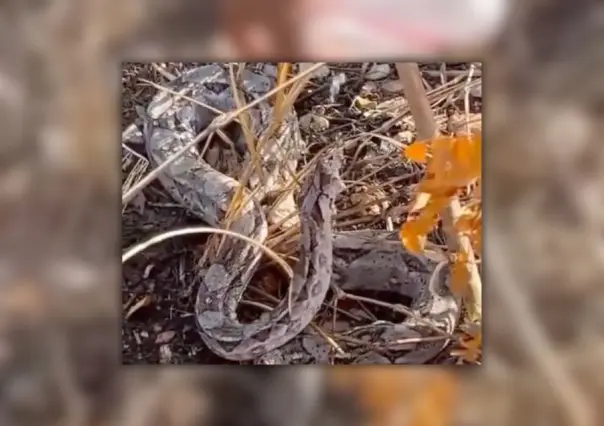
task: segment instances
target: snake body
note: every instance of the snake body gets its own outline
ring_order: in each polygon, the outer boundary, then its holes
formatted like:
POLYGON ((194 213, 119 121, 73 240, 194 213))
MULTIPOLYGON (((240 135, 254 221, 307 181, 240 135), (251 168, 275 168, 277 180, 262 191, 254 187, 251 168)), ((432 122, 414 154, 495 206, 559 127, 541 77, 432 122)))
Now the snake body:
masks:
MULTIPOLYGON (((413 301, 411 306, 420 316, 435 322, 447 332, 452 332, 459 318, 459 303, 450 293, 443 279, 429 280, 435 265, 425 258, 407 253, 398 242, 373 233, 332 233, 332 220, 335 199, 343 187, 339 175, 341 155, 333 153, 319 160, 303 185, 299 198, 300 236, 299 262, 295 268, 289 299, 251 323, 239 323, 236 313, 237 306, 260 261, 261 254, 258 248, 231 237, 210 265, 202 265, 196 303, 196 317, 202 339, 212 351, 224 358, 232 360, 251 360, 285 346, 306 328, 320 308, 331 285, 343 288, 368 287, 385 284, 375 279, 378 270, 397 292, 411 297, 413 301), (366 276, 365 281, 357 282, 347 271, 357 271, 355 277, 366 276)), ((159 178, 166 190, 192 213, 212 226, 221 227, 231 199, 240 185, 237 181, 211 167, 192 150, 172 163, 159 178)), ((212 117, 205 108, 167 93, 159 93, 146 110, 143 134, 149 158, 154 165, 161 164, 194 138, 195 134, 208 125, 212 117)), ((226 111, 235 108, 226 65, 212 64, 191 70, 169 84, 173 91, 188 91, 187 95, 205 104, 226 111)), ((286 151, 291 166, 296 164, 300 141, 295 115, 286 118, 272 150, 265 154, 263 163, 268 171, 269 183, 278 184, 278 153, 286 151), (282 144, 293 143, 295 149, 282 144)), ((263 242, 267 236, 267 220, 258 201, 251 197, 229 229, 263 242)), ((241 89, 250 100, 268 91, 274 83, 273 75, 261 66, 255 70, 245 70, 241 89)), ((422 363, 437 354, 445 342, 422 344, 394 363, 422 363)), ((268 102, 262 102, 251 120, 251 129, 256 136, 267 127, 272 111, 268 102)), ((415 330, 415 334, 422 333, 422 324, 408 317, 404 322, 383 329, 415 330)), ((381 332, 375 339, 388 339, 387 332, 381 332)), ((242 140, 235 140, 235 146, 244 147, 242 140)))

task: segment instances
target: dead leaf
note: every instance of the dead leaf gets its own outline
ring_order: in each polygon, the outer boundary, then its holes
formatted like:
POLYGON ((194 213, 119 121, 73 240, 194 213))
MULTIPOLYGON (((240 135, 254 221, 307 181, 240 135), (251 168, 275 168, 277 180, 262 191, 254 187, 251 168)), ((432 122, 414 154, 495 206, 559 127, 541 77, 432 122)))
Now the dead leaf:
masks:
POLYGON ((377 102, 368 99, 360 96, 358 96, 353 99, 352 107, 358 109, 356 110, 363 111, 372 110, 376 108, 377 106, 377 102))
POLYGON ((426 141, 419 141, 405 147, 404 152, 405 157, 412 161, 423 164, 427 163, 428 157, 428 146, 426 141))
POLYGON ((473 324, 472 330, 466 331, 467 335, 460 343, 461 347, 451 351, 451 355, 461 357, 465 361, 472 363, 476 363, 481 359, 482 353, 482 336, 481 327, 477 324, 473 324))
POLYGON ((126 321, 127 320, 137 311, 144 307, 148 306, 153 302, 154 298, 154 297, 150 295, 146 295, 141 299, 129 309, 125 316, 126 321))
POLYGON ((165 331, 158 334, 155 341, 156 344, 164 344, 169 342, 175 337, 176 333, 175 331, 165 331))
MULTIPOLYGON (((327 65, 323 65, 316 70, 312 72, 312 77, 320 79, 325 78, 329 76, 331 71, 327 65)), ((309 69, 316 64, 314 63, 299 63, 298 66, 298 73, 302 73, 309 69)))
POLYGON ((136 194, 134 198, 130 201, 130 205, 133 207, 136 212, 142 215, 144 212, 146 205, 146 200, 147 202, 145 195, 141 192, 136 194))
POLYGON ((414 136, 413 132, 412 132, 408 130, 404 130, 396 134, 395 140, 396 138, 396 140, 405 144, 410 144, 413 140, 414 136))
POLYGON ((398 80, 390 80, 385 82, 381 86, 382 90, 383 90, 388 93, 399 93, 403 91, 404 90, 404 86, 402 82, 403 81, 396 79, 398 80))
POLYGON ((469 295, 471 291, 469 284, 471 276, 468 267, 469 258, 467 253, 461 251, 454 254, 454 260, 451 269, 451 291, 460 296, 465 297, 469 295))
POLYGON ((168 364, 171 362, 173 355, 170 346, 166 344, 159 346, 159 355, 160 361, 159 359, 160 364, 168 364))
POLYGON ((418 254, 422 252, 425 246, 426 240, 426 236, 418 227, 415 220, 410 220, 403 224, 400 231, 400 236, 402 241, 405 248, 413 253, 418 254))
POLYGON ((316 131, 320 132, 328 129, 330 125, 329 121, 326 117, 312 113, 308 113, 303 116, 299 119, 300 127, 302 130, 309 131, 316 131))
POLYGON ((151 263, 145 267, 142 278, 144 279, 148 279, 152 270, 154 269, 155 265, 151 263))
POLYGON ((296 215, 297 207, 292 193, 276 201, 270 208, 267 213, 267 220, 272 225, 276 225, 278 224, 285 229, 295 226, 299 223, 299 218, 297 214, 296 215))
POLYGON ((353 206, 361 206, 365 205, 364 213, 374 216, 381 215, 391 204, 386 200, 380 203, 375 202, 386 197, 386 195, 381 188, 372 186, 368 187, 363 186, 355 193, 351 194, 350 199, 353 206))
POLYGON ((432 194, 421 192, 416 196, 416 198, 410 211, 412 213, 418 212, 426 206, 430 200, 432 194))
POLYGON ((377 91, 378 87, 376 83, 371 81, 366 81, 363 85, 359 91, 359 94, 364 97, 368 95, 372 95, 377 91))
POLYGON ((470 234, 480 226, 480 220, 481 216, 480 211, 476 211, 478 210, 474 208, 472 209, 464 209, 461 216, 455 221, 454 226, 456 230, 460 233, 470 234))
POLYGON ((470 94, 475 97, 482 98, 482 84, 475 86, 470 89, 470 94))
POLYGON ((391 69, 389 64, 374 64, 367 72, 365 75, 365 79, 371 81, 380 80, 385 78, 390 75, 391 69))

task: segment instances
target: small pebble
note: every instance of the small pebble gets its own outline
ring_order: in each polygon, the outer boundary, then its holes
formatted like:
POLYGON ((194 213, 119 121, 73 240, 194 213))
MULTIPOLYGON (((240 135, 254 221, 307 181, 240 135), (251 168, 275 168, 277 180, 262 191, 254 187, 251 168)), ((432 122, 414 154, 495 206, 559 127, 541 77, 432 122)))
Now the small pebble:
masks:
POLYGON ((380 80, 385 78, 389 76, 391 72, 390 65, 388 64, 374 64, 367 72, 365 75, 365 79, 371 81, 380 80))
POLYGON ((402 81, 397 79, 398 80, 389 80, 385 82, 381 85, 382 90, 388 93, 399 93, 403 92, 404 87, 402 81))

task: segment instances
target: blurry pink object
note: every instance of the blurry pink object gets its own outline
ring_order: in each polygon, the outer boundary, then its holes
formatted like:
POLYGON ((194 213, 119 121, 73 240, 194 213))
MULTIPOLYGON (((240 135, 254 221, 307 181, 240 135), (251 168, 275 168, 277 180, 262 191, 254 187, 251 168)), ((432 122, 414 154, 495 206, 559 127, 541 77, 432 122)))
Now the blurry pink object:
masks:
POLYGON ((453 54, 482 47, 498 34, 506 17, 509 4, 509 0, 300 0, 297 6, 301 8, 299 16, 301 39, 305 55, 310 55, 316 60, 327 60, 349 59, 354 56, 366 58, 383 58, 387 56, 417 56, 445 54, 453 54))

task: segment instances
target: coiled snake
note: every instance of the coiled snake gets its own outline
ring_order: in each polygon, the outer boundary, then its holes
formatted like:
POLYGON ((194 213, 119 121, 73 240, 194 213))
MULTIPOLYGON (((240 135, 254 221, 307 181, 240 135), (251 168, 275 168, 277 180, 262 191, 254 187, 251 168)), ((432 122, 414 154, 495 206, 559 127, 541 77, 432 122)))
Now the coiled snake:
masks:
MULTIPOLYGON (((421 323, 427 321, 449 334, 455 329, 459 316, 459 301, 450 294, 443 273, 436 280, 432 275, 435 262, 406 252, 397 241, 378 231, 333 234, 332 227, 335 199, 343 187, 339 175, 341 156, 336 152, 319 159, 305 182, 299 195, 300 245, 299 261, 295 268, 289 299, 251 323, 239 323, 236 313, 237 306, 260 261, 261 254, 258 248, 231 237, 209 266, 202 264, 196 304, 196 318, 203 341, 215 353, 229 360, 251 360, 284 347, 304 330, 317 314, 331 285, 344 289, 386 287, 412 298, 411 308, 417 313, 416 319, 409 317, 401 324, 391 324, 376 335, 376 339, 388 339, 386 331, 398 330, 396 336, 423 335, 429 332, 421 323)), ((159 178, 170 195, 210 226, 220 227, 233 196, 240 184, 201 159, 196 151, 192 150, 171 164, 159 178)), ((152 164, 159 165, 192 140, 199 131, 208 125, 214 114, 205 107, 166 92, 160 92, 146 109, 143 135, 148 155, 152 164)), ((211 64, 190 70, 168 84, 168 88, 222 111, 233 110, 235 106, 227 65, 211 64)), ((280 166, 286 159, 291 170, 295 169, 299 155, 303 148, 295 113, 291 113, 277 132, 271 147, 261 154, 267 177, 264 194, 277 186, 282 178, 280 166)), ((261 242, 267 238, 267 219, 258 201, 252 198, 229 228, 261 242)), ((240 89, 249 101, 266 93, 274 84, 275 69, 268 64, 242 70, 240 89)), ((396 359, 395 363, 422 363, 437 355, 448 341, 444 340, 434 343, 422 343, 405 355, 396 359)), ((251 117, 250 128, 256 137, 267 128, 273 110, 268 102, 261 102, 251 117)), ((235 151, 245 152, 244 139, 242 133, 233 140, 235 151)))

